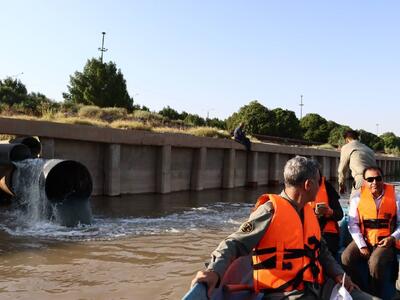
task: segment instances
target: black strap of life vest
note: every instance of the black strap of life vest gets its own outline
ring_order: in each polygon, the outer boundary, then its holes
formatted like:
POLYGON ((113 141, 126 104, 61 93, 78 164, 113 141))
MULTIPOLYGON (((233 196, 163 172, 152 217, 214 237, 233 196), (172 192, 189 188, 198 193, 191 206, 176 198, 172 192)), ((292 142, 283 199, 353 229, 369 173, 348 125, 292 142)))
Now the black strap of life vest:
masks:
MULTIPOLYGON (((315 246, 312 248, 306 244, 304 245, 304 249, 285 249, 285 252, 290 252, 284 254, 284 258, 288 259, 289 255, 292 258, 296 258, 304 256, 308 257, 311 262, 299 270, 295 277, 279 287, 275 289, 261 289, 260 291, 264 293, 277 292, 282 292, 289 287, 296 289, 303 281, 303 274, 309 267, 315 281, 316 281, 320 272, 320 270, 316 263, 318 259, 317 253, 320 248, 321 244, 319 240, 314 236, 313 236, 308 239, 308 244, 315 246)), ((265 261, 257 264, 255 270, 262 269, 262 266, 265 261)), ((275 261, 275 266, 271 267, 274 268, 276 265, 276 256, 274 256, 267 260, 275 261)))
POLYGON ((253 255, 262 255, 274 253, 276 252, 276 247, 270 247, 270 248, 254 249, 253 251, 253 255))
MULTIPOLYGON (((254 270, 265 269, 271 269, 276 268, 276 262, 277 258, 276 255, 273 256, 259 263, 255 264, 253 264, 253 268, 254 270)), ((283 259, 291 259, 300 258, 306 255, 306 251, 303 249, 284 249, 285 252, 283 256, 283 259)), ((264 249, 260 249, 254 250, 253 255, 259 255, 275 253, 276 252, 276 248, 262 248, 264 249)), ((290 262, 284 262, 283 260, 282 265, 282 269, 285 270, 291 270, 292 268, 292 263, 290 262)))
POLYGON ((364 228, 373 229, 381 229, 388 228, 389 226, 389 219, 365 219, 364 221, 363 219, 363 224, 364 228))
MULTIPOLYGON (((277 258, 276 255, 256 264, 253 264, 253 270, 268 269, 272 269, 276 268, 276 262, 277 258)), ((291 270, 293 267, 291 262, 282 262, 282 270, 291 270)))
POLYGON ((294 289, 296 289, 303 281, 303 275, 305 271, 309 268, 311 264, 307 264, 309 265, 304 266, 296 275, 295 277, 279 287, 274 289, 260 289, 260 292, 264 293, 283 292, 288 288, 291 287, 294 289))

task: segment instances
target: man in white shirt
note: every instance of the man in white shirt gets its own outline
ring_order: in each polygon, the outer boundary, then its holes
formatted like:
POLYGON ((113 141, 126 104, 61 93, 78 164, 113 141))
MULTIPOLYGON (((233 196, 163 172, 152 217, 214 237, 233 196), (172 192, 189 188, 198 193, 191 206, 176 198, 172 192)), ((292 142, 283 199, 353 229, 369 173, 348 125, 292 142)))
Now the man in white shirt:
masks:
MULTIPOLYGON (((395 192, 394 186, 383 182, 382 171, 379 167, 367 167, 363 173, 364 183, 360 191, 355 194, 350 200, 349 213, 349 220, 348 227, 353 240, 347 247, 342 255, 342 261, 345 271, 349 274, 356 284, 361 285, 359 263, 363 261, 368 263, 371 282, 370 283, 371 293, 377 296, 382 296, 383 292, 383 280, 386 269, 392 265, 395 257, 395 246, 400 237, 400 195, 395 192)), ((359 286, 368 290, 367 287, 359 286)))

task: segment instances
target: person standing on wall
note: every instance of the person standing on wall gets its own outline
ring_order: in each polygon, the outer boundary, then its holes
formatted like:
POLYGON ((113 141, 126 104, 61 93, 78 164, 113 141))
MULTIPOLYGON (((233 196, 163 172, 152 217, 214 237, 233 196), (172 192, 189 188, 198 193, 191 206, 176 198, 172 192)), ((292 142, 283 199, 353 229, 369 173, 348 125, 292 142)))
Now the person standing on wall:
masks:
POLYGON ((364 144, 358 140, 359 136, 358 132, 351 130, 347 130, 343 135, 346 144, 341 148, 340 161, 338 169, 339 191, 343 195, 346 191, 345 182, 348 169, 351 171, 351 175, 354 179, 353 186, 351 194, 353 195, 355 191, 360 189, 363 183, 363 172, 365 168, 369 166, 373 166, 377 165, 374 151, 364 144))

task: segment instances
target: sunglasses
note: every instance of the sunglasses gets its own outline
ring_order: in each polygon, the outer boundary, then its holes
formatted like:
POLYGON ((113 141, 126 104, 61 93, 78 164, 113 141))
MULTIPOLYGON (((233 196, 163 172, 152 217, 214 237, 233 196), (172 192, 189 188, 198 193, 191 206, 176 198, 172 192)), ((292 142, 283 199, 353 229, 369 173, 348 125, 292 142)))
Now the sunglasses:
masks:
POLYGON ((381 182, 383 180, 382 176, 376 176, 374 177, 369 177, 365 178, 366 181, 370 183, 371 183, 375 180, 377 182, 381 182))

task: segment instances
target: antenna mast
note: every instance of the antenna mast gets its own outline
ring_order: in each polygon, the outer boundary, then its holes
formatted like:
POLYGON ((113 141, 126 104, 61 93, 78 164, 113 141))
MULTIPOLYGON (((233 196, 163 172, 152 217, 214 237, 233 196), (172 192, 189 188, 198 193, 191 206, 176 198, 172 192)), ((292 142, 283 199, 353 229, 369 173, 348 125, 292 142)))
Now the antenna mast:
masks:
POLYGON ((101 52, 101 56, 100 58, 102 64, 103 62, 103 53, 107 51, 109 49, 104 48, 104 39, 106 32, 102 32, 102 44, 101 48, 99 48, 97 49, 101 52))
POLYGON ((300 120, 302 117, 302 109, 304 105, 303 102, 303 95, 300 95, 301 99, 301 101, 299 105, 300 107, 300 120))

